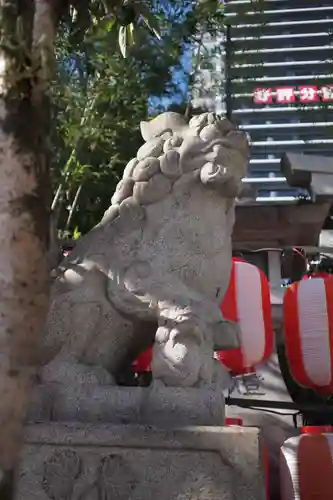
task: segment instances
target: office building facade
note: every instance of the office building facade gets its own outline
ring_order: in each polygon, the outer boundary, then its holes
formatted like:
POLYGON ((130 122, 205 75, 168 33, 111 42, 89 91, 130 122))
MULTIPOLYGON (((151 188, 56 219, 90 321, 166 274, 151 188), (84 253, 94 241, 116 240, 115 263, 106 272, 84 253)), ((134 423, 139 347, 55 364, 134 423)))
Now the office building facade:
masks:
POLYGON ((256 0, 228 0, 226 4, 226 21, 229 26, 225 40, 226 62, 226 81, 225 96, 227 107, 234 121, 250 134, 252 143, 252 155, 249 172, 252 181, 257 187, 257 196, 261 201, 275 199, 288 200, 303 193, 288 187, 280 172, 279 162, 283 152, 299 152, 311 154, 333 155, 333 0, 256 0))

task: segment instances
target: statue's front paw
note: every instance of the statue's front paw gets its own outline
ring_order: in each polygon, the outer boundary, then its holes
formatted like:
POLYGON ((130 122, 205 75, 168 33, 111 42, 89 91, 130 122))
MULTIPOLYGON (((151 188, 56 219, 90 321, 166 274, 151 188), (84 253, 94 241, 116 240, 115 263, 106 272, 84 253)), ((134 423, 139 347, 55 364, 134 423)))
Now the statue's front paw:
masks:
POLYGON ((153 351, 152 370, 153 378, 161 380, 165 384, 169 386, 177 386, 188 387, 193 386, 198 382, 202 359, 200 348, 196 342, 189 340, 183 343, 174 339, 170 339, 163 344, 155 343, 153 351))

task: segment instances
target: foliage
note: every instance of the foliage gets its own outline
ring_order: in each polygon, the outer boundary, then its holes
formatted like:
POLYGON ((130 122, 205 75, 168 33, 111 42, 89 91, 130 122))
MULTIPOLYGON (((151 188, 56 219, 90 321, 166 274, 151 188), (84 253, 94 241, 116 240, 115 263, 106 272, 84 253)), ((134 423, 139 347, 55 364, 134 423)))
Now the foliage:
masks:
POLYGON ((124 60, 120 55, 115 53, 111 58, 105 50, 105 44, 101 44, 100 52, 93 55, 89 54, 89 46, 84 46, 85 50, 72 55, 66 44, 66 39, 61 39, 57 47, 58 65, 58 77, 53 89, 54 128, 52 137, 53 155, 53 178, 56 186, 61 180, 64 184, 57 207, 59 214, 59 227, 66 229, 78 227, 81 232, 88 230, 100 217, 103 210, 108 206, 113 188, 126 161, 135 154, 140 140, 137 129, 138 122, 146 117, 148 93, 144 81, 138 77, 138 69, 135 61, 124 60), (79 189, 79 197, 75 207, 72 206, 79 189), (84 207, 84 217, 78 212, 79 207, 84 207), (70 214, 72 219, 67 223, 70 214))
POLYGON ((169 91, 170 67, 177 63, 179 53, 175 44, 168 39, 161 48, 146 32, 141 32, 140 40, 132 50, 131 56, 124 60, 117 48, 117 32, 106 22, 91 25, 83 38, 76 38, 66 22, 60 28, 56 47, 57 63, 57 77, 53 87, 53 132, 51 140, 53 148, 53 176, 55 189, 60 182, 64 185, 54 206, 59 214, 59 227, 65 230, 79 228, 80 232, 85 232, 99 220, 104 210, 109 204, 111 194, 127 161, 134 156, 141 142, 137 124, 147 116, 148 97, 154 93, 158 95, 169 91), (72 202, 79 196, 74 207, 72 202))
POLYGON ((98 2, 91 2, 89 14, 90 24, 81 23, 84 29, 78 29, 78 21, 73 12, 60 25, 56 47, 57 75, 53 87, 53 129, 51 139, 53 151, 53 176, 55 196, 53 207, 56 212, 62 236, 84 233, 98 222, 110 202, 110 197, 127 161, 134 156, 142 143, 137 124, 148 116, 148 104, 155 96, 160 103, 162 97, 171 99, 178 91, 179 82, 173 77, 177 71, 183 71, 182 79, 187 79, 182 67, 182 57, 201 31, 207 28, 207 22, 212 23, 212 15, 216 10, 217 2, 205 2, 193 7, 193 1, 170 1, 159 0, 150 4, 150 11, 137 7, 135 18, 119 19, 119 15, 104 15, 98 2), (117 46, 121 29, 135 22, 137 27, 131 29, 134 43, 120 50, 117 46), (134 22, 126 24, 129 19, 134 22))

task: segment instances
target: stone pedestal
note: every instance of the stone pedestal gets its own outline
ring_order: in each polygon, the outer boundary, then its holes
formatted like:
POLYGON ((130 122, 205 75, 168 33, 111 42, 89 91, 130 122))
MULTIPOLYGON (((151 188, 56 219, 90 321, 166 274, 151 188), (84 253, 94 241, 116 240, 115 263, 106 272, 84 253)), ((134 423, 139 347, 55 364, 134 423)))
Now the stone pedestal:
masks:
POLYGON ((239 500, 265 500, 265 493, 261 447, 261 438, 258 429, 252 428, 238 430, 224 427, 224 399, 222 393, 217 390, 162 387, 158 388, 134 388, 83 386, 74 389, 56 386, 38 387, 35 393, 25 429, 24 442, 20 466, 18 470, 16 500, 239 500))
POLYGON ((238 430, 222 427, 185 427, 178 429, 164 429, 148 426, 65 423, 28 425, 25 430, 25 443, 22 454, 15 500, 189 500, 265 500, 265 492, 259 430, 252 428, 238 430))
POLYGON ((224 424, 225 410, 225 402, 222 390, 189 388, 177 388, 161 386, 153 388, 147 387, 116 387, 88 385, 75 387, 65 387, 56 385, 39 386, 34 393, 28 417, 29 422, 70 422, 155 425, 160 426, 174 426, 178 427, 191 425, 212 426, 220 426, 224 424))

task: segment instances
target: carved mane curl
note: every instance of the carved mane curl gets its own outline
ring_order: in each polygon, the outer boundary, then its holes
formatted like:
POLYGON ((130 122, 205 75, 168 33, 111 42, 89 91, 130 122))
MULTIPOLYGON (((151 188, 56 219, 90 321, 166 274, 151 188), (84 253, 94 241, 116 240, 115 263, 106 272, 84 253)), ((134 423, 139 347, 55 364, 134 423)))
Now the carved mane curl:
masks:
POLYGON ((136 157, 129 161, 124 170, 122 179, 118 184, 111 200, 111 205, 105 213, 101 224, 109 224, 117 219, 119 221, 125 217, 127 221, 130 213, 130 218, 139 222, 145 219, 145 206, 159 202, 172 192, 175 182, 185 175, 190 174, 198 179, 203 185, 223 191, 223 186, 228 185, 229 195, 233 197, 237 194, 242 178, 245 174, 249 152, 249 146, 246 134, 238 130, 232 123, 225 119, 220 119, 213 113, 205 113, 195 116, 188 122, 183 115, 169 112, 160 115, 151 121, 141 123, 141 132, 145 142, 139 149, 136 157))

